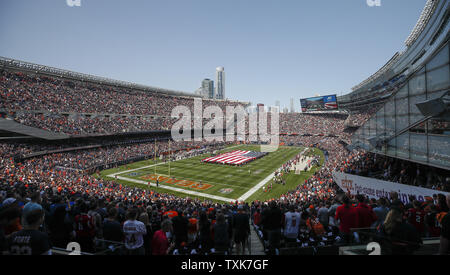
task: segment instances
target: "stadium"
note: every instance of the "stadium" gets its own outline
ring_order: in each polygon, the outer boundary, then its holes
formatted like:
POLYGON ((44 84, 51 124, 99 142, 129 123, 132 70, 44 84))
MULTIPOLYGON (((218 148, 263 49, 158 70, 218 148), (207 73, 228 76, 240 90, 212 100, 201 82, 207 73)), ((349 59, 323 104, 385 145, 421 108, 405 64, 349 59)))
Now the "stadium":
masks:
MULTIPOLYGON (((208 98, 206 88, 196 93, 144 85, 34 63, 7 57, 0 58, 0 248, 5 255, 49 254, 118 255, 355 255, 384 254, 426 255, 449 254, 450 199, 450 62, 449 30, 450 2, 445 0, 427 0, 415 27, 404 43, 404 49, 394 54, 384 66, 343 95, 315 96, 300 99, 302 112, 282 112, 277 108, 254 108, 250 102, 224 98, 221 89, 217 98, 208 98), (204 109, 218 108, 224 116, 196 116, 196 105, 199 101, 204 109), (227 107, 245 112, 228 116, 227 107), (174 138, 175 134, 183 134, 183 139, 174 138), (183 105, 183 112, 173 111, 183 105), (275 144, 276 150, 266 150, 275 144)), ((217 70, 219 82, 224 81, 224 67, 217 70)))

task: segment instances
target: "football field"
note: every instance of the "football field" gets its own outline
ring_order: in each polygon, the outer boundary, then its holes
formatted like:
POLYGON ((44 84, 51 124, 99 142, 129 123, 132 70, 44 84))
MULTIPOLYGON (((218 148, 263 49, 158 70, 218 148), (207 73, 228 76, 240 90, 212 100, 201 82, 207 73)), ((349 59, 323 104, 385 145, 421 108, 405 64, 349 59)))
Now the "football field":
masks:
MULTIPOLYGON (((191 158, 165 163, 152 160, 141 161, 116 168, 102 171, 99 176, 109 180, 114 180, 122 184, 146 188, 162 193, 167 193, 222 202, 227 201, 244 201, 265 200, 278 197, 302 183, 320 167, 315 167, 309 171, 296 175, 293 171, 285 176, 286 186, 275 184, 270 192, 262 192, 263 187, 272 182, 273 173, 285 163, 300 153, 305 152, 307 148, 280 146, 278 150, 242 166, 236 166, 208 163, 202 163, 201 160, 212 155, 206 154, 191 158)), ((220 154, 237 150, 260 151, 260 147, 256 145, 234 145, 220 151, 220 154)), ((315 148, 313 153, 321 155, 321 165, 323 162, 323 153, 315 148)))

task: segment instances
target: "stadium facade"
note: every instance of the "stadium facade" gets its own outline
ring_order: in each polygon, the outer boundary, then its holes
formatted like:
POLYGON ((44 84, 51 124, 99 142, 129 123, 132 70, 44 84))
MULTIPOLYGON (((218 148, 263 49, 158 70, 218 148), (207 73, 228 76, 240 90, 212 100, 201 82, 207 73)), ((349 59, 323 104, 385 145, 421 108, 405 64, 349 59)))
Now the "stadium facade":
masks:
POLYGON ((450 169, 450 127, 449 102, 450 96, 449 29, 450 2, 445 0, 429 0, 411 34, 405 42, 406 50, 398 52, 377 72, 353 88, 351 93, 338 98, 341 107, 351 113, 376 106, 375 114, 355 132, 352 138, 352 145, 375 153, 441 168, 450 169))

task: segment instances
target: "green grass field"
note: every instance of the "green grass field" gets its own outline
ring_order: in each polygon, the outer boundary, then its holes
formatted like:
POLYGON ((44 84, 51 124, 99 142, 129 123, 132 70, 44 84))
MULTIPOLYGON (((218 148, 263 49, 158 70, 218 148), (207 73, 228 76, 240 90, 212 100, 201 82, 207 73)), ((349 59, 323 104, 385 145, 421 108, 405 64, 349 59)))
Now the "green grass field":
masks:
MULTIPOLYGON (((151 160, 137 162, 113 169, 101 171, 100 177, 110 180, 114 180, 121 184, 134 186, 142 188, 150 188, 160 193, 169 193, 184 197, 186 196, 216 201, 235 200, 240 199, 249 202, 256 200, 264 201, 272 198, 276 198, 290 190, 294 189, 312 175, 319 167, 314 167, 309 171, 296 175, 293 171, 285 176, 286 186, 275 184, 270 192, 264 192, 259 187, 251 196, 249 191, 256 185, 266 180, 265 187, 270 183, 269 176, 286 162, 305 149, 300 147, 290 147, 280 146, 278 150, 262 158, 240 167, 216 164, 202 163, 201 160, 210 156, 210 154, 206 154, 192 158, 168 163, 155 162, 151 160), (159 188, 155 186, 148 186, 147 183, 155 183, 157 177, 159 181, 159 188), (108 175, 119 173, 117 179, 108 175)), ((245 145, 239 145, 226 148, 221 153, 239 150, 261 151, 259 146, 245 145)), ((320 150, 314 148, 314 153, 321 155, 321 165, 324 159, 323 154, 320 150)))

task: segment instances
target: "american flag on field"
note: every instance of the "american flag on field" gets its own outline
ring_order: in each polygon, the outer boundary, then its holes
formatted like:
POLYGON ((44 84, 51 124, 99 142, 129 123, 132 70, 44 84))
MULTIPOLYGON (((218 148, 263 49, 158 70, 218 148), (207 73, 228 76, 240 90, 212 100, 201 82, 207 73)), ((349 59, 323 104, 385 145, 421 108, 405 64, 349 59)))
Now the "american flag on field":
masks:
POLYGON ((244 164, 266 155, 268 153, 263 152, 245 151, 239 150, 231 152, 212 157, 207 158, 202 160, 202 162, 215 163, 225 164, 238 165, 244 164))

